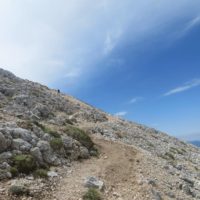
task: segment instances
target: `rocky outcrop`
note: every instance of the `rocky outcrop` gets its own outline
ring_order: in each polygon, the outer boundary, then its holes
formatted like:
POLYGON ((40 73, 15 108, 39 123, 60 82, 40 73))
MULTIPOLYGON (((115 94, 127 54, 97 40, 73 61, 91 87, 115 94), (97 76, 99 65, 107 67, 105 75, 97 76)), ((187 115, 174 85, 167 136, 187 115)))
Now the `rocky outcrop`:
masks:
POLYGON ((99 190, 103 190, 104 186, 104 185, 103 181, 100 180, 95 177, 87 177, 84 184, 86 186, 84 187, 93 188, 98 188, 99 190))
POLYGON ((10 166, 14 166, 13 160, 16 155, 21 155, 28 154, 32 155, 36 162, 38 167, 43 166, 49 165, 49 166, 53 165, 54 166, 66 164, 70 160, 75 160, 81 158, 85 159, 91 157, 88 149, 80 144, 79 142, 68 136, 64 133, 51 133, 50 130, 45 130, 50 132, 45 134, 45 131, 38 127, 33 123, 29 122, 32 130, 28 130, 23 128, 18 127, 18 125, 14 123, 0 123, 0 166, 1 174, 0 179, 11 178, 10 170, 10 166), (55 139, 59 137, 60 143, 56 144, 56 149, 52 145, 52 141, 58 141, 55 139), (38 134, 37 132, 41 132, 38 134))

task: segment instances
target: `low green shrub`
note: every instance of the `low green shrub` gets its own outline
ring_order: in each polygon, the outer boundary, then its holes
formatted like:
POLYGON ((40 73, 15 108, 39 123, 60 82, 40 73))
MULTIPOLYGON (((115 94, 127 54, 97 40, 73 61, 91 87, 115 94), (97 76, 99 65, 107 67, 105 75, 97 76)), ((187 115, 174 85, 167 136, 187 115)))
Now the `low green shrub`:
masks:
POLYGON ((55 131, 51 130, 50 128, 46 128, 44 132, 45 132, 52 136, 52 137, 59 138, 61 137, 61 135, 55 131))
POLYGON ((17 169, 19 173, 23 173, 28 174, 34 171, 37 167, 36 162, 33 156, 32 156, 28 154, 20 154, 22 155, 17 155, 13 157, 13 160, 15 168, 17 169))
POLYGON ((14 177, 18 176, 18 172, 19 173, 16 167, 12 167, 10 168, 10 172, 12 176, 13 177, 14 177))
POLYGON ((181 150, 183 153, 187 153, 187 151, 186 150, 182 148, 181 150))
POLYGON ((34 177, 39 178, 48 178, 48 174, 47 173, 48 171, 44 169, 37 169, 34 173, 34 177))
POLYGON ((88 189, 88 190, 83 196, 83 200, 102 200, 102 198, 100 192, 99 192, 95 189, 93 188, 92 188, 88 189))
POLYGON ((17 124, 18 126, 24 129, 33 130, 33 125, 32 121, 28 120, 24 121, 17 122, 17 124))
POLYGON ((60 150, 63 146, 63 142, 61 138, 53 138, 50 142, 50 146, 55 150, 60 150))
POLYGON ((175 159, 174 155, 170 152, 166 152, 164 156, 170 159, 175 160, 175 159))
POLYGON ((43 130, 45 129, 45 126, 37 121, 33 121, 34 124, 43 130))
POLYGON ((9 194, 18 196, 29 195, 30 192, 28 188, 24 186, 20 186, 14 185, 10 187, 9 190, 9 194))
POLYGON ((60 135, 60 134, 48 127, 42 124, 37 121, 34 121, 34 124, 43 130, 43 132, 47 133, 53 137, 58 138, 62 137, 60 135))
POLYGON ((176 154, 177 153, 181 155, 182 155, 186 152, 182 151, 182 149, 174 148, 176 147, 171 147, 170 150, 171 152, 176 154))
POLYGON ((65 124, 68 124, 73 125, 73 123, 70 119, 66 119, 65 122, 65 124))
POLYGON ((93 141, 91 139, 86 132, 76 127, 68 125, 65 129, 65 132, 68 133, 66 134, 70 136, 81 143, 84 146, 89 149, 92 149, 94 145, 93 141))

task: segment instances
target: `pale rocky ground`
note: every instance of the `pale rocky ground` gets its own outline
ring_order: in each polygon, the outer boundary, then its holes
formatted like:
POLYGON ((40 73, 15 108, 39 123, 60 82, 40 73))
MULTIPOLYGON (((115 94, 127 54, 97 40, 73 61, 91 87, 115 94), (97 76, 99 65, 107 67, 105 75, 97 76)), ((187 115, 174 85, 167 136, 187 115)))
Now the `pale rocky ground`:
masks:
POLYGON ((12 74, 4 70, 0 69, 0 182, 0 200, 9 199, 25 199, 80 200, 82 196, 87 189, 84 185, 84 180, 89 176, 94 176, 105 183, 105 188, 102 192, 104 199, 109 200, 155 200, 169 199, 185 200, 200 199, 200 149, 171 137, 166 134, 139 124, 127 121, 114 117, 88 105, 72 97, 57 92, 39 84, 17 78, 12 74), (47 163, 48 165, 52 166, 50 170, 56 172, 58 176, 47 180, 39 179, 35 179, 30 175, 17 178, 11 178, 9 171, 10 164, 9 156, 24 153, 29 153, 39 148, 41 156, 37 157, 37 162, 47 163), (64 129, 69 123, 73 122, 73 126, 79 127, 89 133, 100 152, 99 157, 92 157, 92 150, 86 147, 71 137, 64 129), (51 128, 59 133, 65 144, 61 152, 55 152, 51 147, 47 147, 52 137, 43 130, 34 124, 30 129, 23 125, 33 120, 51 128), (14 184, 19 184, 27 186, 31 192, 31 196, 15 197, 8 194, 8 188, 14 184), (48 148, 44 152, 44 146, 48 148))

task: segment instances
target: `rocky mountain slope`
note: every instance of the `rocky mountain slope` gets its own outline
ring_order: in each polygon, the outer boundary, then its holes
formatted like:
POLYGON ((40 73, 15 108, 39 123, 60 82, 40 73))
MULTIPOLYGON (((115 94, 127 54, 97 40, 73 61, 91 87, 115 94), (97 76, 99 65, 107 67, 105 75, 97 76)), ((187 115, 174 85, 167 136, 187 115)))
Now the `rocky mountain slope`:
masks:
POLYGON ((139 124, 127 121, 114 117, 71 97, 50 89, 40 84, 21 79, 6 70, 0 69, 0 199, 62 199, 77 200, 81 199, 86 190, 83 179, 92 176, 98 177, 104 183, 105 187, 101 192, 103 198, 108 200, 117 199, 121 200, 146 199, 158 200, 163 199, 180 199, 178 200, 200 199, 200 149, 169 136, 166 134, 139 124))

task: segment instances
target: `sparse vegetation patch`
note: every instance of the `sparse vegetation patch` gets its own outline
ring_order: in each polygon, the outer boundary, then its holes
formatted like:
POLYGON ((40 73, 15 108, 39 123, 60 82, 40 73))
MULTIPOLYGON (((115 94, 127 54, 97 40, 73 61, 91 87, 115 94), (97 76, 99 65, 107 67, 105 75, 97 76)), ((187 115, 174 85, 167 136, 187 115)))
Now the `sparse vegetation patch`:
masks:
POLYGON ((35 121, 34 124, 43 130, 43 132, 47 133, 53 137, 58 138, 62 137, 60 135, 60 134, 53 130, 49 127, 46 126, 42 124, 37 121, 35 121))
POLYGON ((50 146, 55 150, 60 150, 63 146, 63 142, 61 138, 53 138, 50 142, 50 146))
POLYGON ((24 129, 33 130, 33 124, 31 120, 27 120, 25 121, 21 121, 17 123, 18 126, 24 129))
POLYGON ((34 177, 37 178, 48 178, 47 170, 45 169, 37 169, 34 173, 34 177))
POLYGON ((84 131, 76 127, 68 125, 67 127, 66 125, 65 132, 65 133, 81 143, 84 146, 89 149, 92 149, 94 145, 93 141, 91 139, 88 134, 84 131))
POLYGON ((14 177, 18 176, 18 172, 19 173, 16 167, 12 167, 10 168, 10 172, 12 176, 13 177, 14 177))
POLYGON ((9 192, 11 194, 17 196, 29 195, 30 192, 29 189, 23 186, 20 186, 14 185, 10 187, 9 192))
POLYGON ((171 147, 170 149, 170 153, 171 152, 176 154, 177 153, 181 155, 183 155, 185 153, 182 149, 174 148, 176 147, 171 147))
MULTIPOLYGON (((27 154, 28 155, 24 154, 20 154, 22 155, 18 155, 14 156, 13 160, 15 168, 16 168, 19 173, 23 173, 28 174, 34 171, 37 167, 35 159, 31 155, 27 154)), ((13 171, 14 173, 14 168, 13 171)))
POLYGON ((97 189, 92 188, 88 189, 88 190, 83 196, 83 200, 102 200, 103 199, 100 193, 97 189))
POLYGON ((175 159, 174 155, 170 152, 166 152, 164 156, 164 158, 168 159, 175 160, 175 159))

